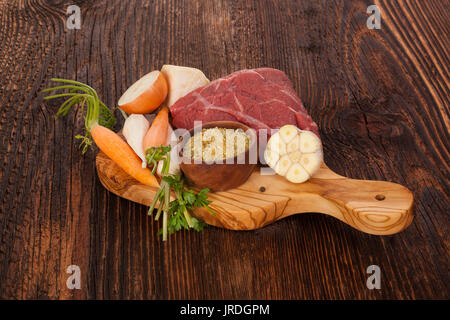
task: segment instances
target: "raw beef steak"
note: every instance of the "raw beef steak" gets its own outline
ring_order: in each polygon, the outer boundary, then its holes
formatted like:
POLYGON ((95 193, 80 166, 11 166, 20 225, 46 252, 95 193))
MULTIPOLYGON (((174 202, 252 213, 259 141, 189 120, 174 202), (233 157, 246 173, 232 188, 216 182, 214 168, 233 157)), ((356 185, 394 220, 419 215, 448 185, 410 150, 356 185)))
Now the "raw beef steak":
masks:
POLYGON ((203 87, 196 89, 180 99, 170 108, 173 119, 174 127, 189 129, 193 128, 195 121, 211 122, 224 120, 241 122, 254 129, 276 129, 287 124, 295 125, 301 129, 312 131, 318 135, 318 128, 309 115, 294 90, 291 82, 285 73, 277 69, 265 68, 237 71, 223 78, 218 79, 203 87))

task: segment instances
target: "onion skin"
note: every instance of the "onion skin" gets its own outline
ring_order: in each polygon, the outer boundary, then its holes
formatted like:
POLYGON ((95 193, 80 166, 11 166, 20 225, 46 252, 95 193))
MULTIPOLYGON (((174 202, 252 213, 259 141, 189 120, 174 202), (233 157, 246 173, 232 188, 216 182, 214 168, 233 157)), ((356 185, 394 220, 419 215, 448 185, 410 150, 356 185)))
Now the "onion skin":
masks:
POLYGON ((140 95, 132 101, 125 104, 119 106, 123 111, 129 114, 143 114, 150 113, 159 107, 163 103, 167 96, 168 90, 168 86, 167 81, 165 77, 159 70, 159 74, 155 81, 140 95))

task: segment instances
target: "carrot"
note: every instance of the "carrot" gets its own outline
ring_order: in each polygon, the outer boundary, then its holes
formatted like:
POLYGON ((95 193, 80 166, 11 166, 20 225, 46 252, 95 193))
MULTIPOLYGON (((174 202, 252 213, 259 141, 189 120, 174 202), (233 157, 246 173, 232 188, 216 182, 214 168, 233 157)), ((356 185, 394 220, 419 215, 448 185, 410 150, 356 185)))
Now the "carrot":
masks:
POLYGON ((168 114, 169 110, 167 107, 163 107, 154 120, 151 126, 147 132, 143 140, 143 148, 145 152, 148 149, 154 147, 165 146, 167 142, 168 130, 169 123, 168 114))
POLYGON ((91 134, 93 139, 98 147, 102 151, 128 174, 143 184, 151 186, 159 186, 158 181, 148 168, 142 168, 142 161, 125 141, 118 135, 109 129, 99 125, 98 125, 91 129, 91 134))
POLYGON ((62 79, 51 79, 55 81, 66 83, 67 85, 46 89, 45 88, 44 92, 61 89, 70 89, 69 93, 55 95, 45 97, 46 100, 61 97, 70 97, 60 108, 57 115, 66 115, 70 108, 76 104, 81 104, 82 108, 86 103, 87 105, 85 120, 85 126, 86 134, 83 136, 77 136, 77 138, 82 139, 82 145, 84 145, 84 152, 92 143, 91 137, 101 151, 102 151, 127 173, 140 182, 146 185, 158 187, 159 183, 150 170, 142 167, 142 161, 129 145, 116 133, 101 124, 107 125, 103 115, 109 111, 108 117, 112 117, 112 113, 100 100, 94 89, 84 84, 74 81, 62 79))

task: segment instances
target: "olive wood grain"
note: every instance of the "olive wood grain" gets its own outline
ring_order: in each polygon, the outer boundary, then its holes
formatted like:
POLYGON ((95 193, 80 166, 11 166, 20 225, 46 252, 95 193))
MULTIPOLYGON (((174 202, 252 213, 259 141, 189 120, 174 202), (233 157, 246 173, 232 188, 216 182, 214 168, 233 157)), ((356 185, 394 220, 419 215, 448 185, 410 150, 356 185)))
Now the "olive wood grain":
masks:
MULTIPOLYGON (((308 182, 300 184, 294 184, 277 175, 261 175, 259 169, 256 169, 246 183, 235 189, 209 194, 211 208, 215 211, 216 215, 211 215, 206 209, 197 209, 194 214, 209 224, 219 227, 235 230, 251 230, 260 228, 294 214, 310 212, 315 212, 331 215, 356 229, 370 234, 381 235, 388 235, 397 233, 408 227, 413 218, 413 195, 408 189, 398 184, 387 182, 350 179, 336 174, 323 164, 321 168, 308 182)), ((119 196, 144 205, 150 205, 157 189, 140 183, 128 175, 101 151, 96 158, 97 171, 101 182, 105 188, 119 196)))

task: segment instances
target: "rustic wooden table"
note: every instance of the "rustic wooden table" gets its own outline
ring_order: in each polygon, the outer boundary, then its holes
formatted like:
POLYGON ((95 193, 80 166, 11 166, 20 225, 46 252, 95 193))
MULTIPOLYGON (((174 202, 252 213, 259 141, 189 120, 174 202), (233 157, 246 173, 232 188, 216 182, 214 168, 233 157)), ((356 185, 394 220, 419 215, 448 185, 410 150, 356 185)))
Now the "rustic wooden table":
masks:
POLYGON ((103 299, 394 299, 449 298, 449 66, 450 3, 446 0, 376 0, 226 1, 122 1, 0 0, 0 7, 0 240, 0 298, 103 299), (314 214, 297 215, 257 231, 235 232, 211 227, 202 232, 179 232, 164 244, 156 234, 158 225, 146 215, 147 208, 119 198, 103 188, 96 175, 94 151, 81 157, 74 135, 83 130, 80 112, 56 121, 57 100, 44 104, 41 90, 49 86, 52 76, 74 79, 93 85, 108 106, 113 106, 125 89, 146 72, 159 68, 167 63, 201 68, 213 80, 239 69, 269 66, 283 70, 290 76, 300 97, 319 126, 324 143, 326 163, 335 171, 347 177, 393 181, 405 185, 413 191, 416 199, 415 219, 407 230, 397 235, 381 237, 361 233, 330 217, 314 214), (69 30, 66 24, 68 4, 81 6, 81 29, 69 30), (79 265, 81 272, 81 290, 69 290, 66 286, 68 265, 79 265), (366 268, 374 264, 381 268, 381 290, 368 290, 366 268), (367 9, 374 1, 381 10, 381 30, 367 28, 367 9))

